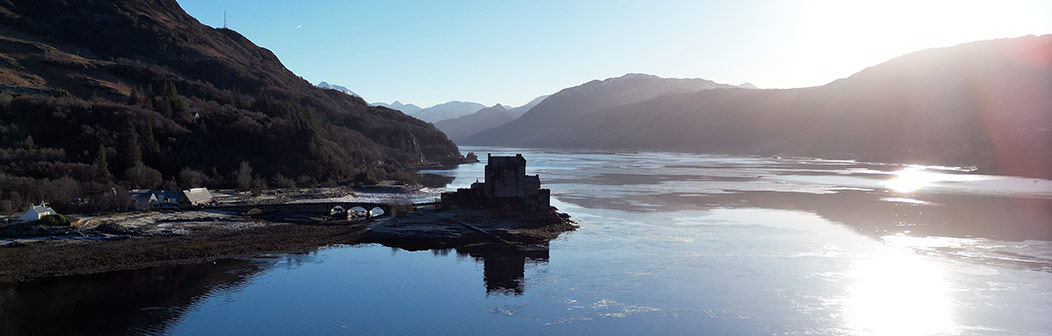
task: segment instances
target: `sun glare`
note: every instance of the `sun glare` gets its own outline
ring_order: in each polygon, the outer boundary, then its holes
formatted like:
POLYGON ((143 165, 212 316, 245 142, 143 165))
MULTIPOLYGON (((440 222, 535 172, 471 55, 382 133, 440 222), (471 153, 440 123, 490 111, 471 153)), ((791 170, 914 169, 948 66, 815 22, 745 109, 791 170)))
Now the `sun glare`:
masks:
POLYGON ((949 289, 945 279, 944 272, 940 266, 906 250, 893 249, 869 259, 860 261, 850 275, 855 282, 850 290, 846 304, 848 328, 856 333, 866 335, 927 335, 949 333, 955 328, 950 308, 949 289))
POLYGON ((897 192, 908 193, 916 191, 928 186, 938 180, 938 174, 916 168, 908 167, 895 173, 896 177, 883 183, 888 188, 897 192))
POLYGON ((960 182, 977 181, 988 179, 988 176, 960 173, 953 173, 943 172, 936 168, 936 171, 929 170, 932 166, 916 166, 910 165, 899 171, 892 173, 894 177, 881 183, 885 187, 893 191, 903 193, 911 193, 923 189, 937 186, 942 182, 960 182))

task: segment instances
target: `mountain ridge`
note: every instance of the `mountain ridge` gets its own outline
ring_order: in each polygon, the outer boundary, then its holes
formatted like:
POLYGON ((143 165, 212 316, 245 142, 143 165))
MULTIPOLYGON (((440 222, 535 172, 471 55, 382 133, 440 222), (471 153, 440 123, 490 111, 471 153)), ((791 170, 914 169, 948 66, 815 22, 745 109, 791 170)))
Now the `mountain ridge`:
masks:
POLYGON ((577 86, 563 89, 546 98, 523 115, 510 123, 491 129, 483 131, 464 140, 464 144, 479 144, 516 146, 535 143, 544 143, 546 138, 555 130, 586 114, 615 106, 637 102, 668 94, 723 88, 737 88, 733 85, 717 83, 710 80, 695 78, 691 79, 665 78, 647 74, 631 73, 622 76, 590 81, 577 86))
MULTIPOLYGON (((791 89, 759 89, 725 88, 659 96, 652 99, 595 110, 550 124, 540 135, 490 142, 473 136, 465 144, 509 144, 521 146, 646 150, 667 150, 704 153, 819 157, 835 159, 854 159, 878 162, 976 166, 987 173, 1052 178, 1052 89, 1052 35, 1032 36, 972 42, 944 48, 931 48, 898 57, 821 86, 791 89)), ((516 135, 499 128, 489 131, 497 135, 516 135)))

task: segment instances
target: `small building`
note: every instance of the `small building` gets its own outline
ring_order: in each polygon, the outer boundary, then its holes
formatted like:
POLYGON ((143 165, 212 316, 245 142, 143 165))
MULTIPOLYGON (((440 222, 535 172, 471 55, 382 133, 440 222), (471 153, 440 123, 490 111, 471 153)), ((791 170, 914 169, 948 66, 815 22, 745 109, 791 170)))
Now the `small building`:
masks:
POLYGON ((138 192, 132 194, 132 198, 135 208, 139 210, 146 210, 158 206, 158 201, 157 194, 152 191, 148 191, 146 192, 138 192))
POLYGON ((539 175, 526 175, 526 160, 520 153, 515 156, 496 156, 488 155, 488 161, 485 170, 484 182, 474 182, 470 188, 462 188, 454 192, 442 193, 439 208, 447 208, 454 205, 473 207, 529 207, 546 208, 550 207, 550 190, 541 188, 539 175))
POLYGON ((178 204, 181 206, 185 206, 198 207, 207 205, 213 203, 213 197, 207 188, 191 188, 182 192, 182 194, 178 200, 178 204))
POLYGON ((182 196, 183 192, 170 190, 136 190, 131 192, 133 202, 136 208, 140 210, 157 209, 171 209, 179 207, 179 200, 182 196))
POLYGON ((30 204, 28 210, 22 215, 17 219, 28 222, 36 221, 47 215, 58 215, 58 213, 56 212, 45 203, 42 201, 40 205, 34 205, 30 204))

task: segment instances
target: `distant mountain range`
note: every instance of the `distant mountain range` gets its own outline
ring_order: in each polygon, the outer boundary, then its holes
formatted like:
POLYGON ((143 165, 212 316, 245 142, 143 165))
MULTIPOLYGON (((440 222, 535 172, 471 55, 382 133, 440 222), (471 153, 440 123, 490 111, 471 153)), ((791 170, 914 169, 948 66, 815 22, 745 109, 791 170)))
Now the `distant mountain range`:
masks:
POLYGON ((370 103, 374 106, 382 106, 401 111, 408 115, 424 121, 433 123, 438 121, 456 118, 476 112, 486 107, 485 105, 478 103, 472 102, 452 101, 425 108, 421 108, 412 104, 404 104, 397 101, 391 104, 387 104, 380 102, 370 103))
MULTIPOLYGON (((455 120, 475 113, 482 112, 486 109, 485 105, 473 102, 452 101, 425 108, 421 108, 412 104, 403 104, 396 101, 391 104, 379 102, 370 103, 371 105, 386 107, 401 111, 406 114, 432 123, 455 120)), ((513 120, 521 116, 549 96, 544 95, 534 99, 523 106, 508 108, 501 105, 504 114, 508 115, 513 120)), ((504 123, 490 125, 505 118, 494 118, 493 110, 486 111, 487 117, 466 118, 460 121, 469 123, 475 127, 483 125, 499 126, 504 123), (479 120, 487 120, 488 122, 479 124, 479 120)), ((454 122, 447 122, 442 125, 467 132, 471 131, 471 127, 452 126, 454 122)), ((457 131, 458 137, 462 138, 465 134, 457 131)), ((480 131, 481 129, 472 132, 480 131)))
POLYGON ((452 101, 425 108, 415 113, 410 115, 424 121, 433 123, 438 121, 456 118, 476 112, 486 107, 485 105, 473 102, 452 101))
POLYGON ((561 133, 573 128, 572 122, 577 122, 579 118, 597 111, 616 106, 644 101, 665 95, 721 88, 737 88, 733 85, 723 84, 703 79, 671 79, 643 74, 628 74, 621 77, 591 81, 575 87, 564 89, 546 98, 519 118, 505 125, 484 131, 464 139, 465 143, 496 145, 541 145, 552 144, 563 136, 561 133), (547 139, 552 135, 556 139, 547 139))
POLYGON ((975 42, 947 48, 928 49, 906 55, 819 87, 792 89, 746 89, 699 80, 676 82, 642 74, 591 82, 556 93, 513 122, 464 139, 459 144, 612 149, 663 150, 715 153, 843 158, 882 162, 915 163, 977 166, 983 171, 1011 175, 1052 178, 1052 34, 975 42))
POLYGON ((359 95, 350 90, 345 87, 337 85, 332 85, 324 81, 321 81, 317 86, 317 87, 325 89, 330 89, 342 92, 349 95, 357 97, 361 97, 359 95))
POLYGON ((492 107, 482 109, 474 113, 456 118, 443 120, 434 123, 434 125, 449 136, 448 137, 455 142, 463 140, 480 132, 509 123, 520 117, 548 97, 550 95, 544 95, 534 99, 522 106, 511 108, 507 108, 499 104, 492 107))
POLYGON ((512 121, 515 119, 504 106, 497 104, 492 107, 485 108, 474 113, 456 118, 439 121, 434 123, 437 128, 446 134, 449 138, 455 142, 462 140, 481 131, 503 125, 512 121))
POLYGON ((404 114, 412 116, 420 112, 423 108, 413 104, 403 104, 399 101, 395 101, 390 104, 379 102, 369 103, 373 106, 378 106, 385 107, 403 112, 404 114))

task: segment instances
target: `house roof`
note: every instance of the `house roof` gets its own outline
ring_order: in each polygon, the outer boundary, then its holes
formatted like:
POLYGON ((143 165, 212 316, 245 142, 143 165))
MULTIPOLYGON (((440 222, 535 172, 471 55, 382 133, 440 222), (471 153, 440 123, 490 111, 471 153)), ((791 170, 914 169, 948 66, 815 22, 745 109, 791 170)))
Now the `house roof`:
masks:
POLYGON ((183 191, 183 194, 190 203, 194 203, 205 202, 211 201, 213 197, 209 191, 205 188, 191 188, 191 189, 183 191))
POLYGON ((144 192, 136 194, 135 193, 132 197, 135 201, 140 202, 148 202, 157 201, 158 199, 155 193, 151 191, 152 192, 144 192))

